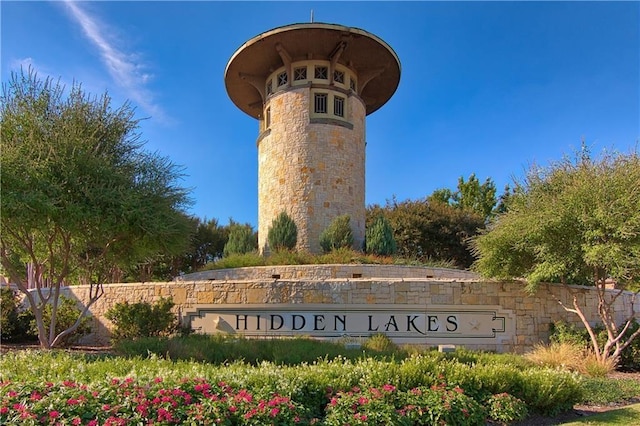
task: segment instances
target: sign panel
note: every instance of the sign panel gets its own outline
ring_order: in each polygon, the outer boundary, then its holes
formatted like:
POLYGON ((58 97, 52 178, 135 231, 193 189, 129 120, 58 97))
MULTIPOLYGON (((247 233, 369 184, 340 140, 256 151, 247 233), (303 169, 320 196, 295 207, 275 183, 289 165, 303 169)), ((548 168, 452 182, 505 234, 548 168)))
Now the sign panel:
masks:
POLYGON ((382 333, 397 341, 419 343, 455 343, 461 340, 470 340, 476 343, 496 343, 513 336, 514 314, 497 306, 484 306, 476 307, 440 305, 429 306, 413 305, 289 305, 198 305, 186 315, 192 329, 197 332, 212 334, 218 333, 239 334, 249 337, 306 336, 322 338, 361 337, 382 333))

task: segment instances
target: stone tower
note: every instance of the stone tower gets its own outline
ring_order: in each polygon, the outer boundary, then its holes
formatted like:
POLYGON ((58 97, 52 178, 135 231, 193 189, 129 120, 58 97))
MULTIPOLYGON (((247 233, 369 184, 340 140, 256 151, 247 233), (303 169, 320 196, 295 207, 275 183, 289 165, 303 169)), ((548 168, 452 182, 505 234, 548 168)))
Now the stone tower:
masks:
POLYGON ((365 230, 365 116, 377 110, 388 101, 398 87, 401 71, 399 60, 392 48, 379 38, 360 29, 322 23, 307 23, 290 25, 273 29, 249 40, 233 54, 225 69, 225 83, 228 94, 236 106, 259 121, 258 149, 259 249, 268 252, 267 235, 273 221, 283 210, 295 221, 298 231, 297 249, 313 252, 320 252, 319 235, 338 215, 350 215, 355 248, 362 248, 365 230))

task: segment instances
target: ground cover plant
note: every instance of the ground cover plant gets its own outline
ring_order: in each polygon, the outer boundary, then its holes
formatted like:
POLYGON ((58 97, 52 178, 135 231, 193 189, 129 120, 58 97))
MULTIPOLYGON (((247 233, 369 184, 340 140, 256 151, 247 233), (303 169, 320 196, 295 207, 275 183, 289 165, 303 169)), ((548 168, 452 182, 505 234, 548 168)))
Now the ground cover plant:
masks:
POLYGON ((161 358, 157 356, 127 358, 110 355, 85 355, 59 351, 24 351, 6 352, 0 359, 0 424, 208 424, 245 425, 280 424, 372 425, 377 424, 484 424, 486 417, 504 423, 521 418, 523 412, 554 413, 571 407, 581 401, 581 379, 577 374, 535 367, 516 355, 495 355, 462 351, 451 354, 443 354, 435 351, 409 355, 403 359, 345 358, 323 359, 291 365, 279 365, 269 362, 251 364, 243 362, 216 364, 161 358))
POLYGON ((578 426, 582 425, 599 426, 627 426, 640 424, 640 404, 636 404, 631 406, 598 414, 576 421, 565 423, 562 424, 565 426, 578 426))

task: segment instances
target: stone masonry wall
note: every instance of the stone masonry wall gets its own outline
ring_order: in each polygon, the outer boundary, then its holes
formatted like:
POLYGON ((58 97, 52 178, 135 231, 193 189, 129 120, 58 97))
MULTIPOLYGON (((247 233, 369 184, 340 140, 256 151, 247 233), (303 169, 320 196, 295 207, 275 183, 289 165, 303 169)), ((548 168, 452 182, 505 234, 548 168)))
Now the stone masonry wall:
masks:
MULTIPOLYGON (((87 342, 108 343, 110 322, 104 318, 104 313, 116 303, 126 301, 133 303, 141 301, 154 302, 163 297, 172 297, 178 314, 191 310, 197 305, 236 304, 241 308, 253 304, 293 304, 297 305, 314 304, 351 304, 370 305, 373 312, 378 307, 400 306, 408 304, 436 307, 440 305, 456 305, 460 310, 489 306, 499 306, 504 309, 513 311, 515 319, 515 332, 510 341, 493 344, 463 344, 471 349, 523 352, 548 338, 549 325, 555 321, 564 320, 579 324, 577 315, 565 312, 552 295, 567 303, 571 303, 573 292, 592 323, 597 321, 597 295, 593 289, 586 287, 572 287, 568 289, 557 285, 542 285, 535 295, 526 294, 520 282, 490 282, 466 278, 406 278, 362 277, 364 278, 275 279, 184 281, 157 283, 114 284, 105 285, 105 294, 92 308, 94 333, 87 338, 87 342)), ((87 298, 88 286, 77 286, 64 289, 63 294, 77 299, 81 302, 87 298)), ((616 311, 621 319, 630 312, 631 302, 630 294, 617 300, 616 311)))
POLYGON ((320 252, 319 235, 336 216, 350 214, 355 247, 360 248, 364 239, 365 215, 365 175, 364 106, 358 96, 348 96, 346 112, 353 128, 323 123, 313 123, 309 118, 310 102, 310 88, 305 86, 276 93, 269 101, 271 122, 269 130, 259 139, 258 146, 259 248, 265 250, 268 231, 273 221, 283 210, 294 220, 298 229, 298 249, 314 252, 320 252))

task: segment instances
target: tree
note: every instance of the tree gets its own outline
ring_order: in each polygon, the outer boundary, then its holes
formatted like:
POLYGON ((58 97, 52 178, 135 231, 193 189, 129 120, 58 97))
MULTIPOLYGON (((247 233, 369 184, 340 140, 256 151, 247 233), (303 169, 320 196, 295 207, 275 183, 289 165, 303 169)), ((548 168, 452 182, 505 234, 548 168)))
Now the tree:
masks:
POLYGON ((233 254, 242 254, 249 253, 257 249, 257 236, 250 224, 246 224, 242 225, 231 220, 229 226, 228 240, 224 247, 223 254, 225 257, 233 254))
POLYGON ((426 198, 419 200, 407 200, 400 203, 394 199, 382 207, 375 205, 367 208, 367 227, 371 227, 378 216, 382 215, 386 217, 394 231, 394 236, 397 246, 397 253, 402 257, 424 262, 431 261, 453 262, 457 267, 468 268, 475 260, 467 243, 469 238, 477 234, 478 230, 484 226, 484 218, 475 212, 470 210, 457 208, 445 203, 426 198))
POLYGON ((129 103, 113 110, 109 95, 89 96, 75 83, 66 96, 64 87, 50 79, 40 80, 33 70, 12 73, 9 83, 3 85, 0 112, 2 150, 0 154, 2 199, 0 247, 0 264, 25 297, 36 319, 40 344, 44 348, 54 347, 80 326, 83 317, 104 292, 102 285, 114 268, 124 269, 156 252, 179 253, 186 247, 188 226, 183 209, 189 204, 188 191, 178 185, 182 170, 158 154, 144 151, 133 110, 129 103), (90 284, 90 297, 75 323, 63 332, 55 333, 57 311, 61 285, 75 283, 90 284), (51 304, 51 321, 47 328, 43 322, 43 314, 47 303, 51 304), (29 265, 35 293, 29 291, 25 265, 29 265))
POLYGON ((494 213, 494 209, 497 203, 495 185, 491 178, 487 178, 481 185, 474 172, 467 181, 461 176, 458 180, 457 190, 453 192, 447 188, 437 189, 428 197, 429 201, 437 201, 449 204, 457 208, 470 210, 476 212, 486 219, 490 218, 494 213))
POLYGON ((325 253, 340 248, 349 248, 353 246, 353 235, 350 224, 350 215, 342 215, 335 218, 328 227, 322 231, 319 237, 321 247, 325 253))
POLYGON ((640 158, 637 151, 627 155, 617 154, 604 155, 601 159, 593 160, 584 147, 574 160, 566 158, 546 168, 531 168, 526 178, 509 197, 509 207, 505 213, 498 215, 487 231, 474 240, 474 249, 479 258, 475 266, 484 276, 504 279, 524 277, 529 292, 535 292, 542 281, 570 284, 583 284, 596 286, 598 301, 598 313, 608 336, 607 342, 600 346, 595 333, 575 295, 570 306, 562 304, 566 311, 578 315, 589 333, 594 353, 600 361, 617 360, 622 352, 640 332, 636 331, 623 341, 624 335, 635 319, 634 305, 619 328, 615 321, 614 303, 623 293, 624 289, 637 289, 640 282, 640 158), (618 290, 606 292, 606 283, 611 280, 617 283, 618 290))
POLYGON ((190 242, 186 252, 176 257, 172 262, 176 264, 178 271, 172 271, 174 276, 180 273, 190 273, 198 271, 207 264, 223 257, 224 253, 224 248, 229 238, 230 225, 235 223, 231 220, 229 226, 220 225, 217 219, 200 219, 192 216, 192 232, 190 235, 190 242))
POLYGON ((393 229, 387 219, 383 215, 379 215, 366 230, 365 235, 365 252, 383 256, 387 256, 395 254, 397 250, 397 246, 393 234, 393 229))
POLYGON ((281 212, 273 221, 271 226, 268 231, 267 240, 270 249, 274 251, 287 250, 293 250, 297 243, 297 227, 295 223, 285 212, 281 212))

